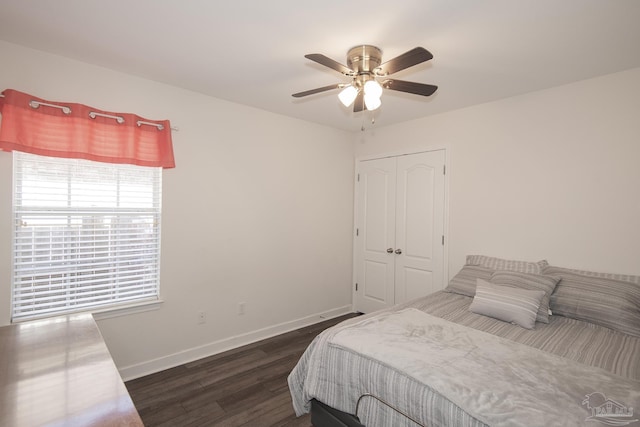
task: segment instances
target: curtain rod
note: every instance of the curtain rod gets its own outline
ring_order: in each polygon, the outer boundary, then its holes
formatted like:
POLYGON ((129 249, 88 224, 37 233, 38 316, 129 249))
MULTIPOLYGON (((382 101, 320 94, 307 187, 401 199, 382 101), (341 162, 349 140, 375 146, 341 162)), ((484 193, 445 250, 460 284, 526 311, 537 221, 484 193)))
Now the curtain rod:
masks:
MULTIPOLYGON (((60 108, 67 114, 70 113, 70 109, 67 107, 50 104, 43 103, 36 101, 32 101, 33 105, 29 104, 32 108, 36 108, 40 105, 44 105, 53 107, 60 108), (64 110, 69 110, 69 113, 68 113, 64 110)), ((123 123, 124 121, 121 117, 108 115, 94 112, 90 112, 89 116, 92 118, 99 116, 115 119, 118 123, 123 123)), ((156 126, 160 130, 164 129, 162 125, 144 121, 137 121, 137 126, 146 125, 156 126)), ((173 131, 179 131, 179 128, 175 126, 171 126, 170 129, 173 131)), ((0 95, 1 98, 5 98, 5 95, 1 94, 0 95)))

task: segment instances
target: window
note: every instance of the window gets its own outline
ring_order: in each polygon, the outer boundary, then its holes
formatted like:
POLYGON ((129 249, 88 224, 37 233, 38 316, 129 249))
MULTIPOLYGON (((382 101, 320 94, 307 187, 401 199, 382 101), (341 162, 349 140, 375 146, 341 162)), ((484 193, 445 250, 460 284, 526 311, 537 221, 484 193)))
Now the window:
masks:
POLYGON ((77 159, 45 157, 14 151, 14 186, 13 213, 15 221, 13 238, 12 321, 22 320, 80 311, 87 311, 159 299, 160 222, 161 208, 161 168, 97 162, 77 159))

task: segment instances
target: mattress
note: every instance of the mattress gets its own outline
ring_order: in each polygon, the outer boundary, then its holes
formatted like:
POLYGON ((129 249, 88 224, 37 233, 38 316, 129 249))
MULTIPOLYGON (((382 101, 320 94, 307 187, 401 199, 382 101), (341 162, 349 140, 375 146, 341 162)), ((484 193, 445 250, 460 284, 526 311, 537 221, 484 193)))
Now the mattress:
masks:
MULTIPOLYGON (((503 340, 531 347, 565 361, 577 362, 576 366, 605 371, 610 375, 605 382, 601 376, 593 387, 595 392, 609 384, 624 383, 634 392, 640 393, 640 338, 583 321, 560 316, 550 316, 549 323, 536 323, 535 329, 531 330, 471 312, 468 308, 474 298, 442 291, 397 307, 346 321, 319 335, 309 347, 289 377, 289 383, 296 413, 301 414, 309 411, 311 399, 316 399, 338 410, 358 415, 366 426, 409 426, 415 424, 399 412, 409 415, 423 425, 442 426, 484 426, 486 420, 458 406, 456 396, 439 393, 437 388, 421 381, 388 363, 360 355, 350 349, 332 347, 329 340, 340 330, 354 325, 368 317, 405 310, 410 308, 473 330, 499 337, 503 340), (360 397, 368 392, 383 401, 384 406, 376 399, 360 397)), ((629 405, 637 400, 634 393, 633 402, 626 402, 628 396, 615 396, 617 400, 612 402, 627 410, 626 416, 634 409, 629 405)), ((585 422, 589 415, 588 396, 584 396, 587 404, 582 408, 585 422)), ((557 421, 557 425, 567 425, 560 409, 557 421)), ((519 420, 523 425, 535 425, 536 420, 519 420)))

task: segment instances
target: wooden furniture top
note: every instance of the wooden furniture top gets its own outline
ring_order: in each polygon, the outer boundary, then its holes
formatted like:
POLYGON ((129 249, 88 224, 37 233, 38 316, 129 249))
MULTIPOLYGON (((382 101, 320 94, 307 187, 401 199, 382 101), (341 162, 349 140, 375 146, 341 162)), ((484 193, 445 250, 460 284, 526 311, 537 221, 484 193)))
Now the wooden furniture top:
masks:
POLYGON ((0 426, 6 426, 144 426, 139 416, 91 314, 79 314, 27 322, 0 327, 0 426))

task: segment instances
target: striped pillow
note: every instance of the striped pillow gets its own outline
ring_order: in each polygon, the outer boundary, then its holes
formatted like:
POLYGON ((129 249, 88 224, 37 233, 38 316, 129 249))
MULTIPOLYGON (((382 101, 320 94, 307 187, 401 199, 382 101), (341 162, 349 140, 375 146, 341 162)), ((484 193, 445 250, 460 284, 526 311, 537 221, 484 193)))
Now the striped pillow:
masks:
POLYGON ((589 322, 628 334, 640 337, 640 281, 638 276, 627 276, 572 270, 559 267, 549 266, 544 270, 545 274, 558 276, 562 279, 551 296, 550 305, 554 314, 589 322), (623 277, 628 280, 619 280, 623 277))
POLYGON ((494 284, 504 285, 531 290, 542 290, 544 294, 539 306, 536 320, 545 323, 549 323, 549 310, 550 298, 553 292, 561 278, 557 276, 542 275, 522 273, 509 271, 496 271, 491 277, 490 282, 494 284))
POLYGON ((459 294, 471 297, 475 296, 477 279, 482 279, 488 282, 494 272, 494 270, 485 267, 473 265, 465 265, 450 281, 448 285, 444 290, 448 292, 459 294))
POLYGON ((481 266, 495 270, 506 270, 527 273, 538 274, 542 274, 542 269, 548 265, 547 261, 543 260, 536 262, 521 261, 515 260, 511 260, 481 255, 468 255, 466 258, 466 265, 476 265, 481 266))
POLYGON ((605 273, 582 270, 574 269, 570 269, 558 267, 548 266, 548 264, 545 268, 553 269, 557 269, 561 270, 561 271, 590 277, 599 278, 611 279, 626 282, 634 283, 640 285, 640 276, 635 275, 631 275, 610 273, 605 273))
POLYGON ((527 329, 534 329, 537 314, 540 302, 545 293, 541 290, 528 290, 505 286, 492 284, 481 279, 477 279, 476 294, 469 308, 470 311, 474 313, 484 315, 504 321, 516 324, 527 329))

